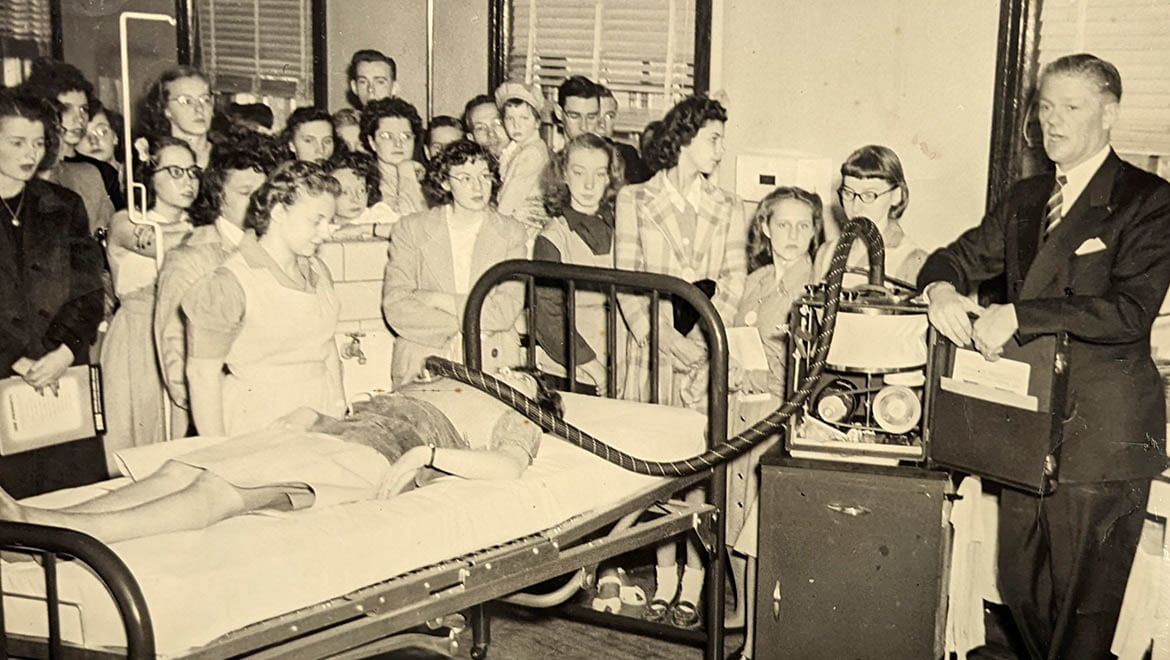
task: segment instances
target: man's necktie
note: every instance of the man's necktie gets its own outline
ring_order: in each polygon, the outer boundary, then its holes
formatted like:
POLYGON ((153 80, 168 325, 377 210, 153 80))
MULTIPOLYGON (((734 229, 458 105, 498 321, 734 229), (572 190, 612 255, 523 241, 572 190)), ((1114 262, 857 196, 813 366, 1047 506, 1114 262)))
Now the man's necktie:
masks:
POLYGON ((1054 187, 1046 206, 1046 220, 1044 234, 1046 236, 1050 233, 1056 224, 1059 223, 1063 215, 1062 209, 1063 205, 1063 188, 1067 183, 1067 177, 1064 175, 1057 175, 1054 187))

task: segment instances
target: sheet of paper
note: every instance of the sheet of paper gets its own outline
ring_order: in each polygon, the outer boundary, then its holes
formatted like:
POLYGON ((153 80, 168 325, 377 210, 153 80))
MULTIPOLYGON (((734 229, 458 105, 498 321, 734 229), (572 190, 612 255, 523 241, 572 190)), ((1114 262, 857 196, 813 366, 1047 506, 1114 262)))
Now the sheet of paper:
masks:
POLYGON ((54 435, 74 429, 85 412, 85 402, 82 398, 83 394, 77 381, 73 379, 63 378, 59 382, 59 388, 56 396, 46 389, 43 395, 36 392, 32 387, 22 383, 11 388, 4 402, 5 407, 9 409, 12 438, 18 444, 38 437, 54 435))
POLYGON ((726 329, 730 357, 737 361, 745 370, 767 370, 769 367, 763 345, 757 329, 753 327, 735 327, 726 329))
POLYGON ((941 377, 939 382, 941 389, 961 395, 1034 412, 1039 412, 1039 402, 1036 396, 1011 392, 980 384, 955 379, 947 377, 941 377))
POLYGON ((993 361, 986 360, 979 352, 968 349, 956 349, 951 377, 953 380, 1023 396, 1027 396, 1030 373, 1030 365, 1024 362, 1003 358, 993 361))

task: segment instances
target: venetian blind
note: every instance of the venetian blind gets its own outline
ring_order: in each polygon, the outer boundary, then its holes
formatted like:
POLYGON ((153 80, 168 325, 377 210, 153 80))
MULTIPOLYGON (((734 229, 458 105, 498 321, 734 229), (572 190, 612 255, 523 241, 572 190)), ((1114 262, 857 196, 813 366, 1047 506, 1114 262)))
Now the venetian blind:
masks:
POLYGON ((1113 148, 1140 166, 1160 169, 1156 161, 1170 158, 1170 3, 1165 0, 1044 0, 1041 12, 1040 48, 1039 61, 1041 67, 1062 55, 1087 51, 1113 63, 1119 70, 1122 80, 1121 117, 1112 132, 1113 148))
POLYGON ((610 87, 619 103, 620 109, 617 130, 621 132, 640 131, 651 120, 660 119, 671 106, 694 90, 695 0, 511 0, 511 41, 509 48, 508 78, 538 83, 548 98, 555 101, 557 86, 570 75, 582 75, 610 87))
POLYGON ((0 82, 5 86, 12 86, 21 83, 27 72, 28 63, 35 57, 48 54, 51 35, 49 0, 1 0, 0 5, 0 59, 2 63, 0 70, 0 82))
POLYGON ((215 91, 292 99, 298 104, 311 104, 313 99, 310 0, 197 0, 198 16, 198 34, 203 70, 210 76, 215 91))

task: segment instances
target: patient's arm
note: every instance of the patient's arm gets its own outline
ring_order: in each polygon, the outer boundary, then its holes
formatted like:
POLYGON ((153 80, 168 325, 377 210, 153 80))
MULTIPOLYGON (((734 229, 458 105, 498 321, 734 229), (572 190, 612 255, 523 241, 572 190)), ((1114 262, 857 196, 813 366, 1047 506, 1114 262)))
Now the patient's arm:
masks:
POLYGON ((413 482, 421 469, 429 467, 444 473, 469 479, 512 479, 520 477, 530 462, 527 454, 519 446, 509 445, 495 449, 484 449, 434 448, 423 446, 414 447, 407 451, 391 467, 379 491, 379 498, 390 498, 399 494, 413 482), (435 460, 431 463, 432 450, 435 460))

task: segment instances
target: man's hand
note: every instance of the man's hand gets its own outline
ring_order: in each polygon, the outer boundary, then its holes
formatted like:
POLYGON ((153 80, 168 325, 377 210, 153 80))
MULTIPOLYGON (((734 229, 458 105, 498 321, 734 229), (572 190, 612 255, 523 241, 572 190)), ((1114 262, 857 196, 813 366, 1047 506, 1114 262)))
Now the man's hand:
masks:
POLYGON ((971 344, 973 329, 968 314, 982 315, 985 310, 972 300, 958 293, 952 284, 945 282, 940 282, 930 286, 928 316, 931 323, 940 332, 958 346, 965 347, 971 344))
POLYGON ((976 349, 988 360, 996 360, 1002 353, 1003 347, 1019 327, 1013 304, 1002 305, 994 304, 989 306, 986 310, 974 324, 973 329, 973 337, 976 349))
POLYGON ((60 378, 73 362, 73 352, 63 344, 56 349, 48 353, 34 362, 23 377, 26 382, 40 393, 47 387, 55 394, 57 393, 58 382, 60 378))

